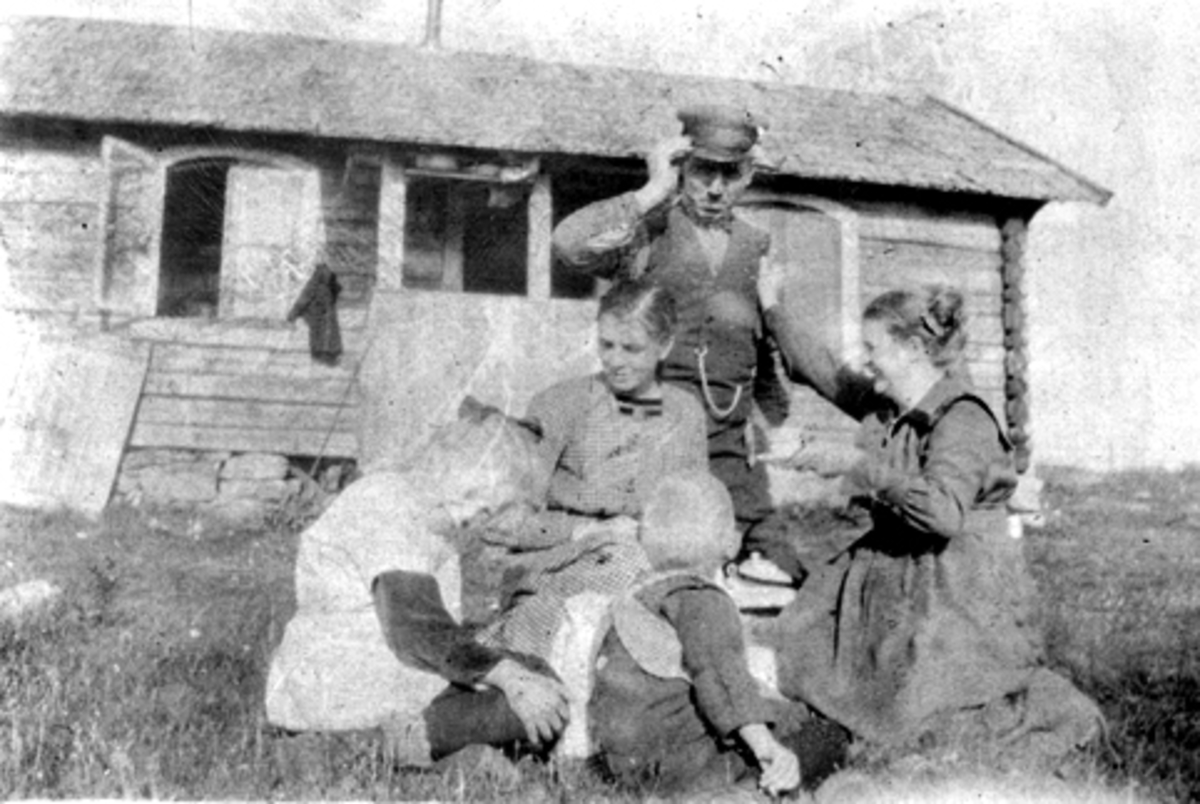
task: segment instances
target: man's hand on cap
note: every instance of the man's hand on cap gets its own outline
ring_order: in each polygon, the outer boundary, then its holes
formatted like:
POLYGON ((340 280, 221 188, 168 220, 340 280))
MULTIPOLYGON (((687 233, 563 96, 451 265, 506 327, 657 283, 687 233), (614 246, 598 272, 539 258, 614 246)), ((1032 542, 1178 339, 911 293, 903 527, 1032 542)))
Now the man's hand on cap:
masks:
POLYGON ((658 141, 645 156, 649 175, 646 185, 638 193, 638 201, 643 211, 648 211, 667 199, 678 187, 682 160, 691 152, 693 145, 690 137, 683 135, 676 135, 658 141))

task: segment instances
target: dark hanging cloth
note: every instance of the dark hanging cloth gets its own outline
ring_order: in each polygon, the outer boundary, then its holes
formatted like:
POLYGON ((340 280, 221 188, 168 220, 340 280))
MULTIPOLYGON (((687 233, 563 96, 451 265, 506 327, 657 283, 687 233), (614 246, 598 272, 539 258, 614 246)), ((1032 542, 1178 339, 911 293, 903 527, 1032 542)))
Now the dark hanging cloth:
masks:
POLYGON ((300 317, 304 318, 309 330, 310 353, 315 360, 331 365, 336 364, 342 352, 342 343, 336 311, 336 301, 341 289, 337 276, 323 263, 319 263, 287 315, 289 323, 300 317))

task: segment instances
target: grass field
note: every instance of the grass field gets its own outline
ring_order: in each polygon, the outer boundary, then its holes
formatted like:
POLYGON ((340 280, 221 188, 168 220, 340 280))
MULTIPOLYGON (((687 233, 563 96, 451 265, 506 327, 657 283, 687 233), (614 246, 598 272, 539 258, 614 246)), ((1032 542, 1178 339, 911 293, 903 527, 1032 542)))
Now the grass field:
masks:
MULTIPOLYGON (((232 530, 188 513, 116 508, 95 524, 63 514, 4 511, 0 517, 0 588, 43 577, 65 590, 51 612, 19 627, 0 627, 0 795, 5 798, 402 799, 549 801, 621 801, 578 768, 521 764, 519 780, 474 777, 459 770, 418 774, 389 768, 374 735, 364 733, 298 738, 277 734, 263 721, 261 698, 268 655, 292 609, 291 576, 298 518, 292 515, 263 530, 232 530)), ((919 768, 886 779, 856 771, 821 792, 818 801, 971 800, 1200 801, 1200 510, 1200 471, 1099 476, 1065 470, 1046 471, 1046 523, 1026 532, 1026 549, 1043 591, 1045 624, 1052 660, 1103 705, 1111 726, 1107 745, 1080 759, 1069 780, 981 779, 979 769, 919 768)))

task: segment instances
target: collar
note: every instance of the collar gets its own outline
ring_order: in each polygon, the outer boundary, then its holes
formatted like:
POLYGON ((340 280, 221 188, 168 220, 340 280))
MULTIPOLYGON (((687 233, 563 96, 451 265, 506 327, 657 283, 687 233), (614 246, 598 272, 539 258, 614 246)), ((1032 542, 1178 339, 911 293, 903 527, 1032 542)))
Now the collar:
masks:
POLYGON ((938 411, 947 403, 964 395, 976 395, 972 385, 961 378, 946 376, 936 382, 913 408, 901 414, 895 421, 907 420, 920 430, 928 430, 933 424, 938 411))
POLYGON ((597 373, 592 376, 591 395, 592 405, 606 405, 609 411, 624 416, 628 416, 638 420, 661 417, 664 413, 665 397, 654 399, 639 399, 621 396, 611 391, 605 382, 602 373, 597 373))

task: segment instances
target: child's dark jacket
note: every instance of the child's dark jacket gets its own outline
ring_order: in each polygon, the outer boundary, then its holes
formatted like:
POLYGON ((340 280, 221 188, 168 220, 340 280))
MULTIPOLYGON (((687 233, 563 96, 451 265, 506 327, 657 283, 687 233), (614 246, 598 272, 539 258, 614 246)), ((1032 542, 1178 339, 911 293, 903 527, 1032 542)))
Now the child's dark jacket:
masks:
POLYGON ((651 583, 634 596, 652 614, 666 622, 677 637, 684 677, 665 677, 655 662, 636 659, 634 653, 645 653, 645 647, 631 651, 616 626, 603 639, 597 659, 595 685, 589 707, 593 741, 611 771, 619 777, 655 777, 663 783, 682 782, 691 774, 702 774, 717 755, 728 751, 735 730, 752 723, 774 723, 779 705, 764 698, 747 665, 742 623, 735 605, 726 592, 707 580, 691 574, 675 574, 651 583))

